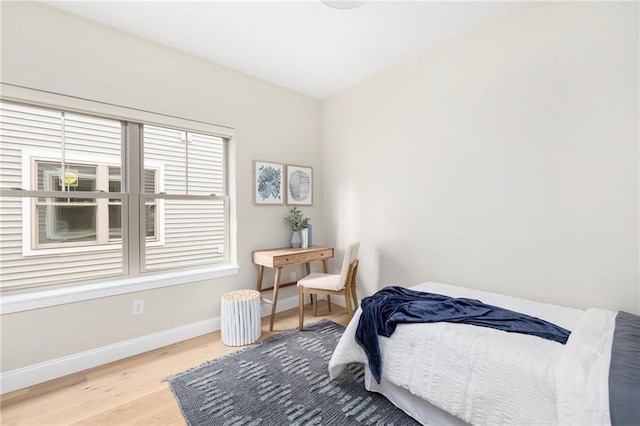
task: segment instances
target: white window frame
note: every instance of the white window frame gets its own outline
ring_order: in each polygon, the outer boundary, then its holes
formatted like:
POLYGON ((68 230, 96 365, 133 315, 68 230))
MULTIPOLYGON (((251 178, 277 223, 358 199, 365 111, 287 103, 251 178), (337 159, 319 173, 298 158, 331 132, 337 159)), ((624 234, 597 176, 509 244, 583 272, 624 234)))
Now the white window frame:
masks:
MULTIPOLYGON (((7 314, 112 296, 198 282, 237 275, 239 270, 237 259, 237 244, 235 146, 235 130, 227 127, 134 109, 48 92, 8 84, 0 83, 0 98, 7 101, 27 103, 43 107, 54 108, 84 114, 93 114, 108 118, 134 121, 159 126, 185 128, 218 136, 227 140, 227 196, 229 200, 227 212, 227 242, 228 262, 220 265, 182 271, 173 271, 135 276, 88 284, 26 292, 0 297, 0 308, 3 314, 7 314)), ((0 190, 4 196, 11 190, 0 190)))

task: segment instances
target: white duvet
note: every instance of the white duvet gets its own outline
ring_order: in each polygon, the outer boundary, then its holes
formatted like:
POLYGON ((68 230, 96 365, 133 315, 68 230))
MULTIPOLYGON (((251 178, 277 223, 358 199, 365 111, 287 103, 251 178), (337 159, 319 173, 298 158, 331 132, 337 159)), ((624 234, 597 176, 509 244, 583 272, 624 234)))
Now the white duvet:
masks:
MULTIPOLYGON (((421 291, 477 299, 483 302, 544 319, 572 331, 566 345, 537 337, 463 324, 442 323, 422 324, 399 324, 391 338, 380 337, 382 360, 382 374, 385 379, 440 408, 472 424, 507 424, 512 425, 551 424, 600 425, 609 424, 608 373, 615 318, 615 312, 592 309, 586 311, 524 300, 507 296, 439 283, 430 282, 411 288, 421 291)), ((368 363, 366 356, 354 338, 360 315, 359 309, 346 329, 334 352, 329 364, 329 374, 334 379, 347 364, 354 362, 368 363)))

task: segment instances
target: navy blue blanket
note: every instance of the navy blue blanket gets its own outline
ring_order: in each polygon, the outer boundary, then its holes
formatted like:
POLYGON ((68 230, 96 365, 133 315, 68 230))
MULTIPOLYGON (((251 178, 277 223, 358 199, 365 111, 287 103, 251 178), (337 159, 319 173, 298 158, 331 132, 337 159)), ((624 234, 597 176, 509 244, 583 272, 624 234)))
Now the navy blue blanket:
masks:
POLYGON ((485 304, 477 300, 462 298, 454 298, 444 295, 422 292, 396 286, 388 286, 372 296, 364 298, 361 303, 362 312, 355 336, 357 342, 364 350, 368 357, 370 370, 376 381, 380 383, 382 368, 382 361, 379 347, 378 336, 390 337, 398 323, 421 323, 444 322, 461 323, 497 329, 505 331, 533 335, 565 344, 569 336, 569 331, 546 321, 530 316, 498 307, 485 304))

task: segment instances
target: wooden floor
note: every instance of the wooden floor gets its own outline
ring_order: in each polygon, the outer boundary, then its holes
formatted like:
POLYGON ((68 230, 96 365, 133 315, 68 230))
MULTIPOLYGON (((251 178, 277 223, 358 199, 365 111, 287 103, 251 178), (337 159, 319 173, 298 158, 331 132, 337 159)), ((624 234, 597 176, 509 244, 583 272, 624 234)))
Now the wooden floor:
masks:
MULTIPOLYGON (((220 340, 220 332, 215 332, 59 379, 3 395, 0 408, 0 425, 70 425, 74 424, 109 425, 185 425, 184 421, 173 395, 166 382, 162 382, 163 378, 178 373, 207 361, 243 348, 225 347, 220 340)), ((273 332, 268 332, 268 317, 263 318, 261 341, 282 331, 298 327, 297 308, 277 314, 273 332)), ((328 314, 325 301, 319 301, 318 317, 314 318, 309 304, 306 309, 305 320, 306 325, 324 318, 346 325, 347 317, 345 309, 333 304, 333 312, 328 314)))

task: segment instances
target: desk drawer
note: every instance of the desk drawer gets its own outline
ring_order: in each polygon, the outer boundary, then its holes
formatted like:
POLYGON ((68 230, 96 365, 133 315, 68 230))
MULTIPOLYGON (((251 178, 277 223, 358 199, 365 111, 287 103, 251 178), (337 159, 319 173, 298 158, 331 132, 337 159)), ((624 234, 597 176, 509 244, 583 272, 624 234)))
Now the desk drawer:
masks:
POLYGON ((319 250, 311 252, 293 253, 289 253, 273 257, 273 267, 279 267, 296 264, 305 263, 313 261, 324 260, 334 257, 334 252, 333 248, 328 248, 319 250))

